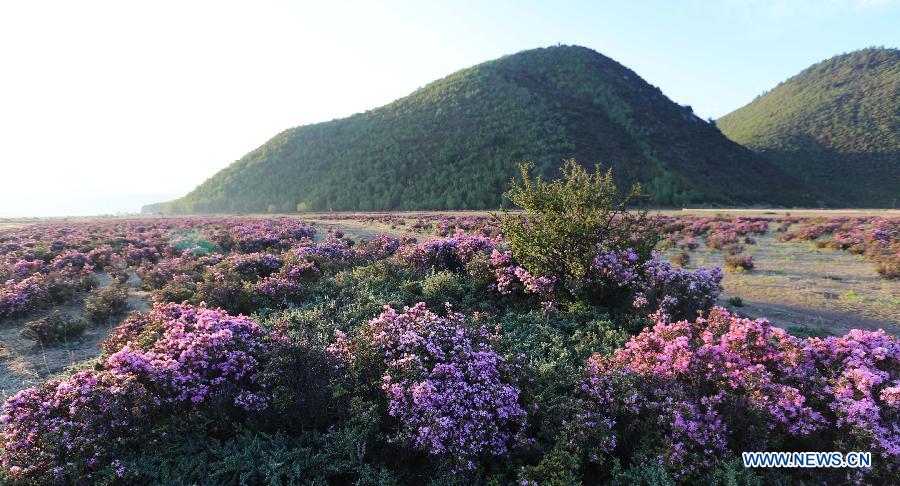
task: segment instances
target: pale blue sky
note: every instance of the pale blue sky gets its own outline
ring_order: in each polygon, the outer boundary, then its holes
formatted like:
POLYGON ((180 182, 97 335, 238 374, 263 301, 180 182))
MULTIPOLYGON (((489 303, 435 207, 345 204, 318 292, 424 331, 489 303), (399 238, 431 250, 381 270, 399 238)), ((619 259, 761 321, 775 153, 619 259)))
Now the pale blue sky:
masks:
POLYGON ((173 1, 137 2, 113 1, 48 2, 0 2, 0 216, 116 213, 138 210, 141 204, 178 197, 284 128, 332 119, 380 106, 453 71, 520 50, 560 43, 588 46, 628 66, 676 102, 691 105, 701 117, 720 117, 809 65, 836 54, 874 45, 900 47, 900 2, 893 0, 827 0, 621 1, 285 2, 173 1))

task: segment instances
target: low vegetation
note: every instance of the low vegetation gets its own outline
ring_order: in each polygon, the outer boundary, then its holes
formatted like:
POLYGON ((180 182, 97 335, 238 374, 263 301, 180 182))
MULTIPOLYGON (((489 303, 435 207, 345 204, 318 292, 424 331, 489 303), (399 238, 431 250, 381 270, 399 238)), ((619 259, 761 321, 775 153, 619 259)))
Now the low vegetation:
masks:
MULTIPOLYGON (((688 269, 669 264, 655 248, 697 249, 703 237, 752 247, 747 238, 770 231, 766 219, 664 217, 624 211, 634 193, 619 193, 607 172, 589 172, 570 162, 557 182, 531 177, 527 170, 509 193, 526 211, 499 215, 499 220, 443 222, 437 217, 402 223, 429 232, 452 232, 438 239, 377 236, 360 240, 336 230, 322 236, 312 225, 289 218, 189 218, 47 223, 0 232, 6 254, 0 269, 12 284, 55 271, 49 263, 64 254, 74 261, 107 260, 112 268, 133 270, 153 297, 150 311, 130 313, 102 342, 103 355, 93 363, 11 396, 4 405, 0 443, 3 481, 11 483, 246 483, 487 484, 624 483, 633 484, 887 482, 897 474, 900 343, 886 332, 855 330, 843 336, 794 336, 762 319, 751 319, 715 305, 726 277, 717 267, 688 269), (740 451, 860 450, 873 452, 874 468, 849 471, 830 469, 767 470, 742 468, 740 451), (550 265, 543 255, 551 255, 566 265, 550 265)), ((385 216, 387 222, 400 226, 399 216, 385 216)))
POLYGON ((49 345, 72 340, 79 338, 86 328, 88 324, 81 318, 62 314, 58 311, 54 311, 45 317, 27 322, 23 327, 20 333, 22 337, 32 340, 43 345, 49 345))

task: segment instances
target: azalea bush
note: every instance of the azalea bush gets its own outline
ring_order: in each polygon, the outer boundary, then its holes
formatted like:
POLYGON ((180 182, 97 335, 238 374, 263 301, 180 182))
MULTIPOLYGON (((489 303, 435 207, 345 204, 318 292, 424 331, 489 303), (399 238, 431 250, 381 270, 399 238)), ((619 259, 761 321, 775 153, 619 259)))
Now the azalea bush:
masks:
POLYGON ((859 472, 870 477, 890 478, 900 465, 900 431, 897 427, 898 409, 897 393, 900 376, 900 343, 883 332, 853 331, 845 337, 798 339, 764 321, 742 318, 717 307, 707 315, 690 321, 671 322, 661 315, 652 329, 647 329, 610 356, 593 356, 588 362, 581 388, 586 409, 578 416, 585 433, 605 453, 634 464, 660 461, 677 480, 694 481, 718 464, 742 451, 800 451, 811 450, 870 451, 878 458, 872 470, 859 472))
POLYGON ((2 464, 13 478, 29 478, 44 482, 75 482, 88 479, 105 468, 116 469, 116 457, 144 443, 153 425, 168 416, 211 409, 235 417, 261 411, 268 406, 270 396, 261 377, 268 355, 269 345, 261 328, 247 318, 230 316, 223 311, 180 304, 157 304, 148 314, 132 316, 103 346, 111 354, 97 370, 78 373, 65 380, 53 380, 39 387, 23 390, 6 401, 2 418, 2 464))
POLYGON ((433 455, 448 457, 458 469, 474 469, 480 457, 501 456, 517 445, 524 442, 525 411, 520 403, 520 391, 514 383, 514 367, 492 348, 491 341, 496 338, 484 328, 470 326, 463 315, 449 312, 447 317, 441 317, 428 310, 423 302, 399 312, 389 307, 365 326, 357 341, 349 341, 342 334, 330 350, 343 360, 374 360, 383 366, 381 387, 388 401, 387 413, 397 421, 399 430, 392 439, 433 455))
POLYGON ((7 399, 0 422, 3 426, 2 437, 2 464, 11 479, 32 480, 38 483, 61 484, 88 481, 99 471, 111 464, 128 448, 139 446, 145 441, 159 397, 153 395, 135 376, 104 372, 85 371, 76 374, 65 380, 52 380, 36 388, 26 389, 7 399))

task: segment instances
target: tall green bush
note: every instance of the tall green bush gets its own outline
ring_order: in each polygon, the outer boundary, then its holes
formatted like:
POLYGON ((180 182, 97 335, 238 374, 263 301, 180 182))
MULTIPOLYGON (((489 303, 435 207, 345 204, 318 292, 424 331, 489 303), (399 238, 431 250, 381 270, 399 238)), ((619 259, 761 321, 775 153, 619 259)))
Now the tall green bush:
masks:
POLYGON ((525 212, 520 214, 507 212, 501 217, 502 230, 516 260, 534 275, 556 275, 565 289, 575 296, 582 294, 586 285, 585 278, 598 252, 613 252, 631 248, 642 261, 649 258, 662 235, 646 210, 629 211, 643 197, 640 185, 635 185, 627 192, 621 193, 614 182, 611 168, 603 173, 598 165, 592 174, 574 160, 567 160, 564 165, 561 178, 548 182, 539 177, 531 178, 531 164, 520 164, 521 182, 514 181, 505 196, 525 212))

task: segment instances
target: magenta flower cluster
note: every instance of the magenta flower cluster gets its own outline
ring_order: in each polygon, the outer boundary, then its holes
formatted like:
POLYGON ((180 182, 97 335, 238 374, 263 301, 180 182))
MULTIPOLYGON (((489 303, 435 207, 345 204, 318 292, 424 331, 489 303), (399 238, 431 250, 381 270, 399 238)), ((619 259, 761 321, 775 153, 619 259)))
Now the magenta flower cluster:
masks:
POLYGON ((164 316, 164 330, 160 338, 145 350, 130 341, 120 350, 109 357, 106 363, 112 373, 136 375, 141 382, 151 385, 171 402, 188 402, 196 404, 212 401, 220 404, 233 405, 252 410, 266 407, 265 393, 258 389, 262 360, 268 351, 263 329, 247 318, 230 316, 223 310, 179 304, 156 304, 148 317, 151 324, 156 316, 164 316))
POLYGON ((602 282, 602 285, 616 288, 633 286, 641 278, 639 270, 641 265, 638 254, 631 248, 608 251, 600 250, 598 255, 594 257, 593 264, 593 270, 598 280, 602 282))
POLYGON ((459 231, 454 237, 427 241, 415 245, 401 248, 398 253, 405 263, 420 271, 432 270, 444 270, 459 271, 479 254, 490 254, 495 247, 497 240, 481 236, 470 236, 459 231))
POLYGON ((6 401, 0 422, 3 426, 0 444, 3 465, 15 476, 49 475, 61 482, 90 478, 90 473, 107 465, 121 449, 141 444, 156 418, 211 406, 226 410, 260 411, 267 406, 269 398, 260 374, 269 349, 262 329, 247 318, 230 316, 223 311, 180 304, 157 304, 146 315, 135 314, 114 332, 103 346, 111 353, 99 371, 80 372, 65 380, 51 381, 39 387, 23 390, 6 401))
POLYGON ((313 238, 315 234, 315 227, 308 223, 292 218, 283 217, 253 220, 232 226, 225 233, 215 236, 220 242, 220 246, 227 247, 232 245, 242 252, 257 252, 267 250, 284 250, 296 245, 300 241, 313 238))
POLYGON ((689 319, 697 316, 698 312, 712 307, 721 291, 724 274, 719 267, 708 268, 703 266, 698 267, 693 272, 674 266, 661 258, 659 254, 654 254, 653 258, 643 263, 642 267, 643 277, 634 287, 635 291, 634 307, 651 312, 660 310, 673 319, 689 319))
POLYGON ((496 283, 492 284, 492 288, 501 294, 507 295, 518 289, 528 293, 549 296, 555 290, 558 279, 554 276, 532 275, 523 267, 515 264, 512 253, 508 251, 501 252, 495 248, 491 253, 489 264, 493 270, 496 283))
POLYGON ((691 321, 671 322, 659 315, 655 326, 642 332, 609 358, 596 355, 589 360, 581 390, 587 400, 587 411, 580 417, 585 428, 599 431, 609 452, 624 440, 643 440, 631 436, 631 431, 647 427, 660 431, 659 443, 645 445, 657 455, 646 459, 664 461, 678 476, 690 475, 733 453, 760 447, 755 438, 767 434, 769 444, 806 440, 824 450, 868 450, 895 464, 900 455, 900 428, 897 424, 897 387, 900 382, 900 343, 882 332, 853 331, 845 337, 803 340, 791 336, 765 321, 742 318, 716 307, 707 316, 691 321))
POLYGON ((75 374, 66 380, 52 380, 36 388, 25 389, 6 400, 0 422, 2 426, 2 464, 15 479, 34 476, 53 477, 59 485, 89 478, 92 472, 104 467, 124 448, 136 445, 146 438, 147 422, 159 404, 159 398, 152 393, 133 375, 86 371, 75 374))
POLYGON ((511 381, 511 368, 490 344, 493 337, 483 328, 471 328, 462 315, 448 311, 448 317, 441 317, 428 310, 423 302, 398 312, 389 307, 365 327, 363 335, 382 358, 385 366, 382 388, 388 399, 388 413, 398 421, 399 431, 394 439, 431 454, 451 458, 458 469, 474 469, 477 457, 503 455, 522 441, 526 414, 520 403, 520 390, 511 381))

